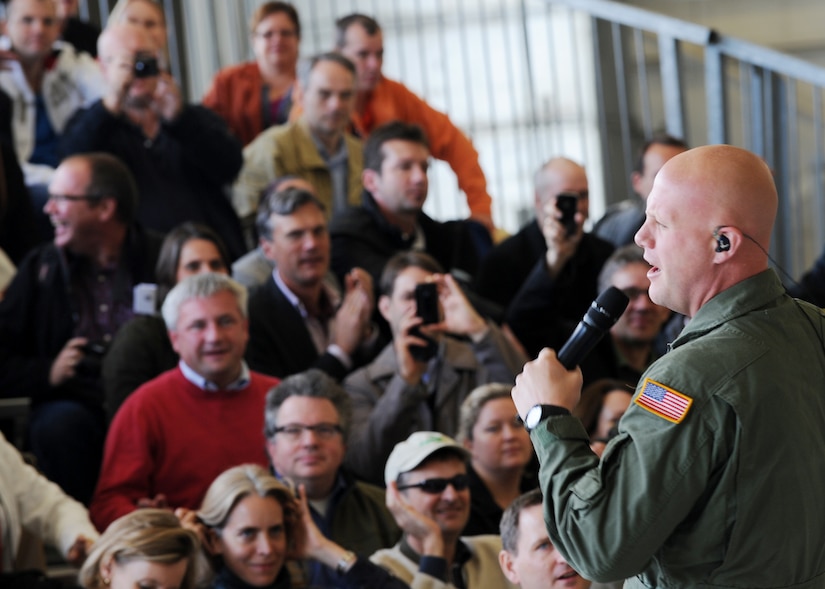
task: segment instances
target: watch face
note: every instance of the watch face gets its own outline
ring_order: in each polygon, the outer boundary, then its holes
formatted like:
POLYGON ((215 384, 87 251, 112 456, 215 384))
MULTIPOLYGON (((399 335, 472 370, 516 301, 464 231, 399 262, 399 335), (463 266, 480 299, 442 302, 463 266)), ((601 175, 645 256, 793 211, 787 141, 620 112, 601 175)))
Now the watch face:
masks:
POLYGON ((543 413, 541 405, 534 405, 529 411, 524 422, 529 430, 533 429, 540 423, 543 413))

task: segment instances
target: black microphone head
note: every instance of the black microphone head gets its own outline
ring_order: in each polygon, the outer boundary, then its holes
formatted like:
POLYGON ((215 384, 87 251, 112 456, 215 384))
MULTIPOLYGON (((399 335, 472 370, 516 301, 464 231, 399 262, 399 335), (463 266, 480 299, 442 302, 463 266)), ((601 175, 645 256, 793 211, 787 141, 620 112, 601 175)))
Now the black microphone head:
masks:
POLYGON ((629 303, 629 299, 622 291, 615 287, 609 287, 602 292, 592 303, 585 316, 584 320, 600 330, 605 331, 609 330, 616 322, 625 310, 629 303))

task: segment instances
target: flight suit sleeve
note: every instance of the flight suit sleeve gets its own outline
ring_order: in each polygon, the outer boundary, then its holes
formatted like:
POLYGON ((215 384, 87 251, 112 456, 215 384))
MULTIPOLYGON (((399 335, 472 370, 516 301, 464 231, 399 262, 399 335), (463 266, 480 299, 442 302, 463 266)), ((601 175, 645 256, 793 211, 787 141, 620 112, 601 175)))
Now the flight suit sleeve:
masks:
POLYGON ((577 571, 592 581, 611 581, 628 578, 641 572, 678 526, 701 501, 716 471, 730 458, 731 448, 729 421, 733 413, 723 402, 710 396, 704 403, 694 403, 680 423, 674 423, 633 403, 620 423, 620 433, 606 448, 601 460, 590 450, 585 429, 577 418, 570 416, 551 416, 530 433, 541 463, 540 485, 544 495, 545 518, 551 539, 577 571))

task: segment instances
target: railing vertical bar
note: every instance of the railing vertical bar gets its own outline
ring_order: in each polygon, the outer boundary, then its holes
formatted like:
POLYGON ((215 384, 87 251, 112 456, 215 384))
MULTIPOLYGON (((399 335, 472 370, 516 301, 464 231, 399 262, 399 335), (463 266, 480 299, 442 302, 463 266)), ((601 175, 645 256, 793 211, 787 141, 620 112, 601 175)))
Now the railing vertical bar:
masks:
MULTIPOLYGON (((612 23, 611 27, 614 62, 614 67, 616 74, 617 94, 619 113, 623 169, 628 170, 632 169, 632 155, 630 123, 630 116, 628 104, 627 76, 625 69, 624 49, 622 37, 622 27, 617 23, 612 23)), ((607 187, 612 191, 618 190, 618 184, 607 187)))
POLYGON ((640 105, 644 135, 647 138, 653 135, 654 131, 651 108, 649 83, 647 75, 645 44, 645 38, 642 30, 636 27, 633 31, 633 36, 635 47, 635 51, 636 69, 638 81, 640 101, 640 105))
POLYGON ((660 35, 658 42, 660 54, 660 69, 662 81, 663 98, 665 107, 666 132, 677 137, 685 137, 686 133, 681 76, 681 66, 679 54, 680 42, 672 36, 660 35))

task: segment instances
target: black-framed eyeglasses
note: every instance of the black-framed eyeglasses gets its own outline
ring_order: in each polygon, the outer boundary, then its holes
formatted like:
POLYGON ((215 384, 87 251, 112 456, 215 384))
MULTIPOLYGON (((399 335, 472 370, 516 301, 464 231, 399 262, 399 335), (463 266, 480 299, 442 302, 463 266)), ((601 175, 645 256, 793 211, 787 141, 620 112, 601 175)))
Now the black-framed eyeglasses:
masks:
POLYGON ((580 200, 587 199, 589 198, 589 190, 585 189, 586 190, 578 191, 568 190, 560 193, 556 196, 569 196, 574 197, 580 200))
POLYGON ((66 202, 87 201, 96 201, 103 199, 102 195, 98 194, 71 195, 61 194, 55 194, 49 193, 48 197, 50 201, 54 201, 58 203, 66 202))
POLYGON ((649 297, 649 293, 648 289, 644 289, 631 287, 625 289, 621 289, 622 291, 631 301, 636 299, 643 295, 649 297))
POLYGON ((419 482, 406 485, 398 486, 398 490, 404 490, 414 488, 418 488, 425 493, 430 494, 440 494, 446 489, 448 485, 452 486, 456 491, 463 491, 467 489, 469 485, 469 477, 465 474, 461 474, 448 479, 446 478, 438 478, 426 479, 419 482))
POLYGON ((344 432, 339 424, 321 423, 316 425, 293 424, 289 424, 277 427, 273 430, 273 434, 281 434, 289 438, 297 440, 302 436, 304 431, 309 431, 313 433, 320 439, 329 439, 338 434, 342 434, 344 432))

